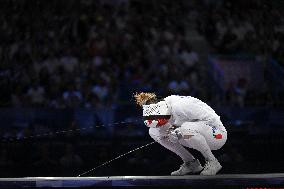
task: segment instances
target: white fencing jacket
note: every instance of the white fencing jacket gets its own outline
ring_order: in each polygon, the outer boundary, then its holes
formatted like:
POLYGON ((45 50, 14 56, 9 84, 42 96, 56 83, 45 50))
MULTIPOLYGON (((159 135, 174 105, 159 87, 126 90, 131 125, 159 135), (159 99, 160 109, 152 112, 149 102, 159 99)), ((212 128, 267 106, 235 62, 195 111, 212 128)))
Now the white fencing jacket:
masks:
POLYGON ((190 96, 184 96, 172 95, 170 96, 169 96, 164 99, 168 105, 172 116, 170 121, 172 125, 181 126, 183 123, 188 122, 192 122, 203 121, 207 123, 209 125, 213 125, 220 128, 220 130, 223 126, 220 120, 220 118, 212 108, 205 103, 198 99, 190 96))

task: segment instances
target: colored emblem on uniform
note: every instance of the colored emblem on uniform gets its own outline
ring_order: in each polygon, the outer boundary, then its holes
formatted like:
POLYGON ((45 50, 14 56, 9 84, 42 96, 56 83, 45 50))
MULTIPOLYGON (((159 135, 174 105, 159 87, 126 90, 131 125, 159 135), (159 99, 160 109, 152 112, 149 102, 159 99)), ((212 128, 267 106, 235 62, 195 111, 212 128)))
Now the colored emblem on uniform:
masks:
POLYGON ((157 126, 160 127, 165 125, 169 120, 167 119, 159 119, 157 120, 158 122, 157 126))
POLYGON ((222 139, 222 134, 218 133, 220 134, 216 134, 216 131, 217 129, 214 125, 212 128, 213 133, 213 137, 216 139, 222 139))
POLYGON ((222 135, 220 134, 218 134, 214 136, 216 139, 222 139, 222 135))

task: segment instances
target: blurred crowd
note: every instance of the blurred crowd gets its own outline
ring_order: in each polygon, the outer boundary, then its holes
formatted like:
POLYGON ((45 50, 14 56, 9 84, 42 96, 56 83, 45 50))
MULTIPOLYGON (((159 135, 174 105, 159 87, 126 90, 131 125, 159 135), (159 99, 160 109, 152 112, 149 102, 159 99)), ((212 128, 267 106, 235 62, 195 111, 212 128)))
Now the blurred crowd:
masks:
POLYGON ((5 89, 1 94, 1 104, 5 106, 40 106, 60 108, 69 107, 86 107, 109 106, 120 101, 118 96, 121 85, 135 85, 138 90, 150 90, 157 87, 161 90, 168 89, 183 91, 188 90, 190 80, 197 76, 189 74, 185 77, 181 77, 185 73, 196 72, 193 67, 198 61, 198 55, 191 52, 190 46, 185 41, 185 36, 186 9, 181 2, 177 3, 169 1, 161 6, 159 2, 153 2, 145 3, 133 1, 129 2, 119 1, 92 1, 88 0, 78 1, 52 1, 48 2, 34 0, 30 1, 1 1, 1 46, 0 50, 1 68, 1 88, 5 89))
POLYGON ((216 2, 210 1, 199 1, 198 10, 198 21, 197 19, 198 30, 205 35, 211 45, 215 47, 217 52, 227 54, 241 53, 246 54, 250 53, 254 55, 268 58, 273 57, 283 64, 284 56, 283 54, 284 46, 281 42, 284 38, 284 14, 282 10, 284 5, 283 2, 277 1, 272 1, 272 2, 252 0, 253 1, 220 1, 216 2))
POLYGON ((123 102, 121 95, 127 87, 137 91, 155 91, 162 95, 173 94, 188 94, 199 97, 213 96, 206 88, 207 72, 203 70, 198 52, 194 51, 188 38, 189 28, 187 23, 191 20, 196 21, 196 30, 207 39, 213 48, 214 52, 226 54, 244 52, 267 57, 271 56, 283 63, 283 46, 280 42, 283 37, 283 13, 280 7, 260 1, 220 1, 216 2, 210 1, 162 1, 112 0, 103 1, 81 0, 40 1, 36 0, 24 1, 6 0, 0 2, 0 38, 1 42, 0 53, 1 101, 1 106, 21 107, 26 106, 61 108, 72 107, 90 107, 111 106, 123 102))
POLYGON ((249 89, 247 78, 241 78, 233 85, 227 89, 225 96, 225 105, 250 106, 283 106, 283 92, 275 95, 275 89, 270 85, 271 75, 268 74, 269 60, 274 59, 281 65, 284 65, 284 45, 280 42, 284 41, 284 15, 282 10, 284 6, 283 2, 277 1, 268 2, 255 0, 249 1, 212 1, 197 1, 195 5, 196 8, 193 14, 195 18, 197 31, 205 37, 212 48, 212 51, 217 54, 228 55, 235 55, 242 56, 253 55, 256 59, 264 68, 264 78, 262 86, 256 91, 255 89, 249 89))

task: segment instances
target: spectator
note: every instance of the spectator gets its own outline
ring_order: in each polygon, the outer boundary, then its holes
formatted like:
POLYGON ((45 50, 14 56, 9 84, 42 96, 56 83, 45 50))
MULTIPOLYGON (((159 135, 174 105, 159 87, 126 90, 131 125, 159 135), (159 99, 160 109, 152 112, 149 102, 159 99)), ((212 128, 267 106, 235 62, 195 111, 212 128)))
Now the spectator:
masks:
POLYGON ((28 89, 27 94, 26 94, 31 104, 32 105, 36 106, 40 106, 44 105, 45 101, 45 91, 44 87, 35 82, 32 86, 28 89))
POLYGON ((73 84, 69 84, 68 88, 67 90, 63 92, 63 98, 65 102, 68 105, 66 106, 72 107, 76 107, 80 106, 80 105, 83 100, 82 98, 83 98, 81 93, 80 90, 76 89, 74 85, 73 84))

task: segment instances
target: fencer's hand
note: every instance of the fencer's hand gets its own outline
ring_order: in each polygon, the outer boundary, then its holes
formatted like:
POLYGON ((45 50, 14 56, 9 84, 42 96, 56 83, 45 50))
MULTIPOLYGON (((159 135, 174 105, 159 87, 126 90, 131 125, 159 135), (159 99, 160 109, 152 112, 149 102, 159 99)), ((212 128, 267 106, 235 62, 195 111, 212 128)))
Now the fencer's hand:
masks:
POLYGON ((171 131, 168 136, 169 141, 173 143, 177 143, 178 142, 178 138, 175 132, 173 131, 171 131))
POLYGON ((168 138, 170 142, 174 143, 178 143, 178 142, 182 137, 182 135, 179 129, 178 128, 174 130, 171 130, 168 135, 168 138))

